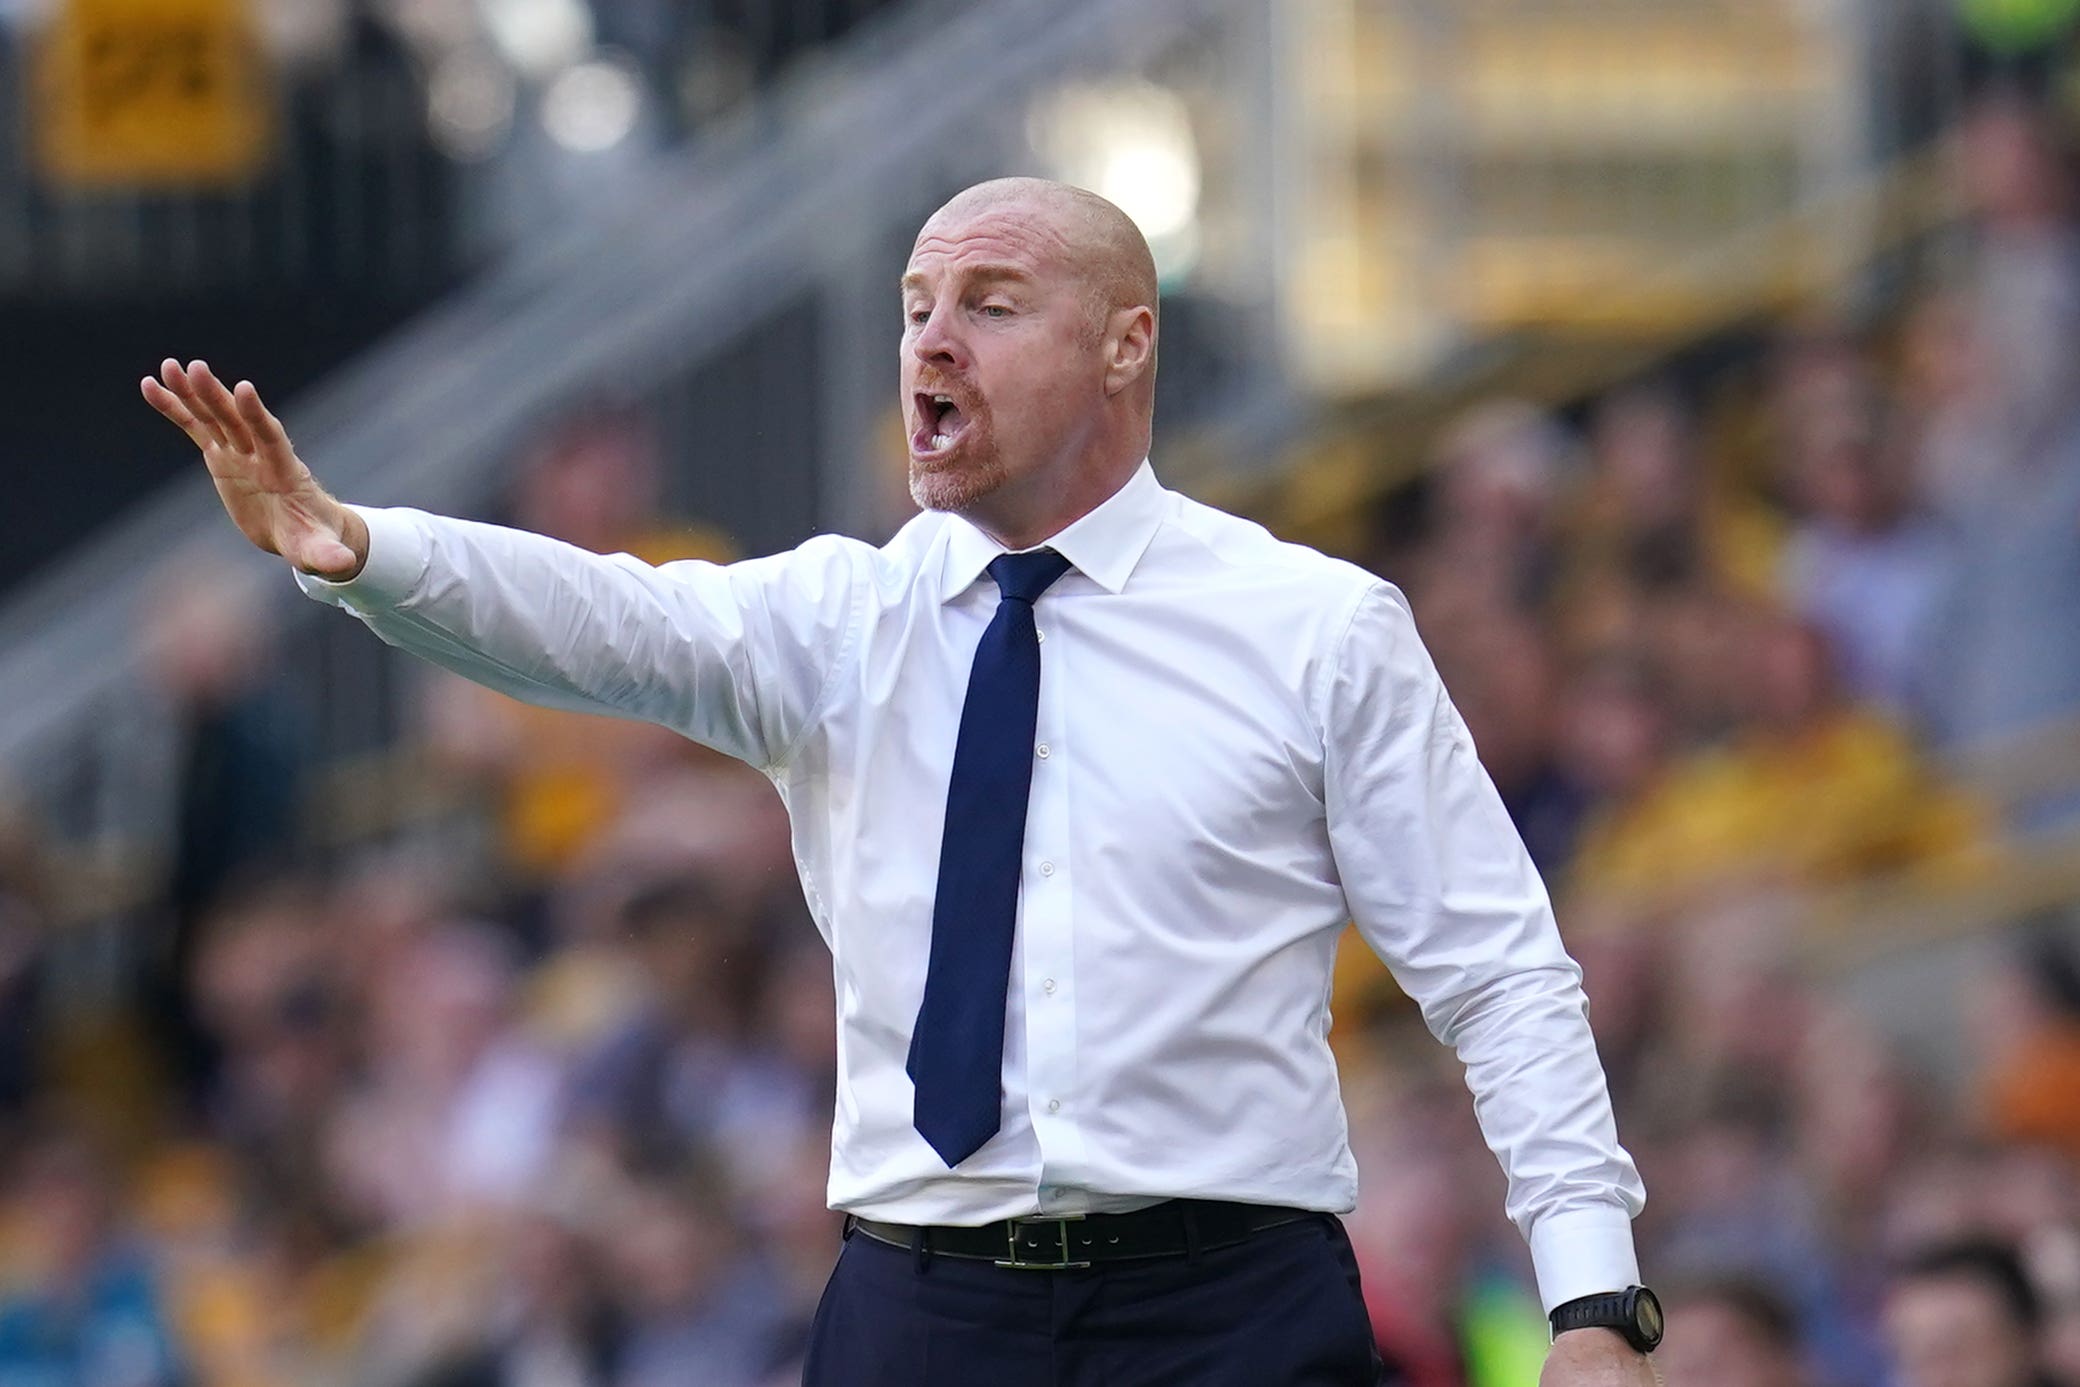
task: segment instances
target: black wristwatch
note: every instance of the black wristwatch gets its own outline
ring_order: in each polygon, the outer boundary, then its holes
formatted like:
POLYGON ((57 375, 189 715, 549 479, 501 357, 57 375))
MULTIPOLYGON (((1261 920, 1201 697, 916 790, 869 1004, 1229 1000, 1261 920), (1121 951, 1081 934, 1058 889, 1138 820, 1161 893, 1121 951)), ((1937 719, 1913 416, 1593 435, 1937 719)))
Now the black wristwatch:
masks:
POLYGON ((1620 1334, 1640 1353, 1651 1353, 1662 1341, 1664 1329, 1663 1309, 1654 1293, 1644 1286, 1634 1286, 1624 1291, 1587 1296, 1564 1303, 1551 1311, 1550 1324, 1554 1336, 1570 1330, 1593 1327, 1608 1328, 1620 1334))

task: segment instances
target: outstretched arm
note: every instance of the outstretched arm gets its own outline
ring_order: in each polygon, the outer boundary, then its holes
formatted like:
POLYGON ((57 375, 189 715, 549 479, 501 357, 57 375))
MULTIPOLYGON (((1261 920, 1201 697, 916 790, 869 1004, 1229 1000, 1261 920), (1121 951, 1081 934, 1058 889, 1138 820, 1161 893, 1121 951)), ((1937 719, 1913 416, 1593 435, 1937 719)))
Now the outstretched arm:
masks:
POLYGON ((543 536, 407 510, 367 510, 344 505, 319 486, 249 382, 228 391, 200 361, 185 369, 169 359, 160 379, 143 382, 144 397, 196 443, 232 520, 255 546, 288 559, 309 595, 350 610, 386 642, 509 695, 544 705, 653 721, 767 770, 787 760, 815 723, 849 655, 872 550, 847 540, 820 538, 786 554, 726 566, 690 561, 655 567, 625 555, 602 556, 543 536))

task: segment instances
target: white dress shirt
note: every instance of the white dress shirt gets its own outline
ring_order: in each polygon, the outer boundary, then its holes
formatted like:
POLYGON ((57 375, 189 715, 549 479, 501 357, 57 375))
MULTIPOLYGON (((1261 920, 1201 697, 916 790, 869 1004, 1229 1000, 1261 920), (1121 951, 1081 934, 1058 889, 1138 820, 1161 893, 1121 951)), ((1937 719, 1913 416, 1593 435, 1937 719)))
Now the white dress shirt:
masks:
POLYGON ((1037 601, 1043 672, 1007 1020, 1001 1130, 952 1171, 914 1129, 906 1055, 924 987, 947 787, 969 666, 999 596, 983 570, 1002 548, 959 517, 920 514, 883 547, 826 535, 788 553, 727 565, 602 557, 535 535, 405 510, 361 510, 371 533, 366 568, 346 584, 303 579, 309 593, 353 610, 386 642, 535 703, 653 720, 765 770, 784 796, 806 899, 835 960, 840 1070, 829 1194, 832 1207, 899 1223, 953 1224, 1110 1210, 1184 1196, 1350 1211, 1357 1178, 1328 1037, 1332 956, 1345 921, 1353 921, 1465 1065, 1482 1128, 1508 1175, 1507 1211, 1527 1237, 1546 1306, 1637 1281, 1630 1226, 1644 1192, 1616 1133, 1576 966, 1564 951, 1546 894, 1395 589, 1367 573, 1162 488, 1146 463, 1114 497, 1048 541, 1074 567, 1037 601))

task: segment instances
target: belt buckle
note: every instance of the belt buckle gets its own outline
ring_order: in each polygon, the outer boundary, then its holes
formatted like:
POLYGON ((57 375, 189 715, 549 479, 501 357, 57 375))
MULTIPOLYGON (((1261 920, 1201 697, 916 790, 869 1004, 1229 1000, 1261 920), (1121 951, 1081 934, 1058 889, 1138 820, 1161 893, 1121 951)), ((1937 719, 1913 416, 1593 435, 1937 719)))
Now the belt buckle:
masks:
POLYGON ((995 1260, 995 1265, 1011 1269, 1052 1270, 1083 1269, 1093 1265, 1088 1261, 1071 1259, 1067 1223, 1082 1220, 1083 1214, 1044 1219, 1013 1219, 1007 1221, 1008 1258, 995 1260), (1038 1260, 1022 1256, 1019 1245, 1021 1233, 1027 1228, 1051 1223, 1060 1248, 1059 1260, 1038 1260))

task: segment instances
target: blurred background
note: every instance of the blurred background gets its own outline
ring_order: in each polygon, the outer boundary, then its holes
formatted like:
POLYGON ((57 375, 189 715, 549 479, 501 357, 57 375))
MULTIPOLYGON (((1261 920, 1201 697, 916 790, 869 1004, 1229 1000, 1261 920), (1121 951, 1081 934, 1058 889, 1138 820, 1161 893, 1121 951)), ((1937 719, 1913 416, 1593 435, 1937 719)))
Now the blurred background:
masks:
MULTIPOLYGON (((832 528, 879 540, 905 518, 894 283, 922 217, 966 182, 1013 171, 1066 177, 1116 199, 1149 234, 1166 284, 1156 469, 1167 482, 1400 583, 1584 961, 1624 1134, 1651 1186, 1641 1252, 1673 1311, 1664 1367, 1680 1387, 2076 1387, 2080 1362, 2080 0, 0 0, 0 461, 0 1383, 18 1387, 769 1387, 788 1382, 838 1237, 823 1203, 833 1079, 831 974, 795 886, 782 812, 763 778, 654 729, 530 711, 410 663, 311 603, 225 524, 185 442, 137 399, 135 380, 171 353, 259 383, 322 478, 345 498, 487 517, 658 560, 766 553, 832 528)), ((1346 941, 1336 1030, 1365 1191, 1352 1225, 1394 1384, 1524 1387, 1546 1343, 1528 1266, 1455 1069, 1362 946, 1346 941)))

